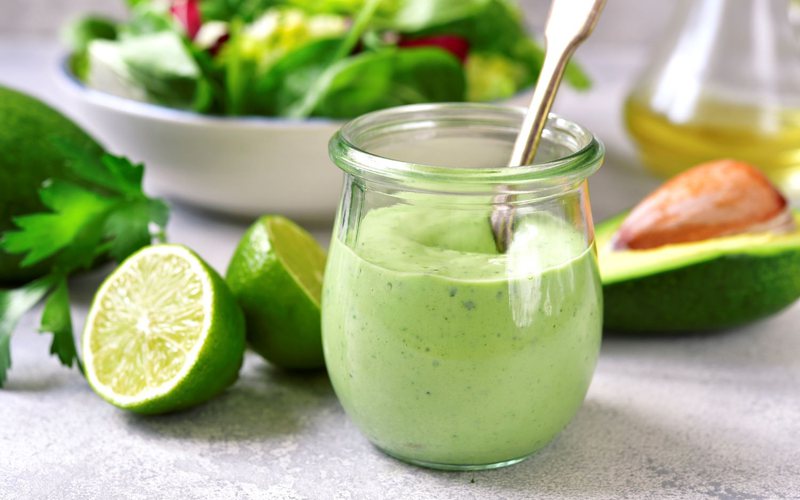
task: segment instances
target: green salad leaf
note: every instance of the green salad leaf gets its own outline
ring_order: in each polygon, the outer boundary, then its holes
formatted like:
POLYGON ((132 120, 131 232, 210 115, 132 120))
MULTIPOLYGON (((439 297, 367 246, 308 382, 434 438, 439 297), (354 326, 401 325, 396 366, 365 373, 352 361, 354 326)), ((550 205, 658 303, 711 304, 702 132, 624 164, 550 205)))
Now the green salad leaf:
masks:
MULTIPOLYGON (((123 96, 210 114, 350 118, 363 112, 397 104, 448 100, 488 101, 508 98, 536 83, 544 57, 541 46, 529 36, 519 6, 512 0, 188 0, 193 29, 181 25, 187 17, 173 18, 167 1, 141 0, 131 6, 131 19, 115 27, 115 36, 94 37, 83 49, 75 48, 73 71, 90 86, 123 96)), ((569 65, 564 79, 580 91, 590 86, 590 79, 576 64, 569 65)))
MULTIPOLYGON (((294 2, 287 0, 200 0, 200 11, 204 20, 215 20, 228 21, 235 18, 239 19, 245 22, 251 22, 255 20, 265 12, 269 8, 288 5, 292 5, 294 2)), ((323 12, 330 12, 327 9, 323 12)), ((314 0, 309 0, 314 4, 314 0)))
MULTIPOLYGON (((342 38, 343 44, 348 27, 345 19, 337 16, 320 16, 310 15, 294 8, 271 9, 251 25, 246 26, 236 19, 229 26, 230 38, 218 56, 224 81, 223 106, 227 114, 235 115, 246 114, 273 114, 268 109, 276 109, 269 104, 271 97, 265 94, 263 88, 270 86, 269 80, 274 80, 270 73, 283 58, 295 51, 303 51, 298 57, 302 59, 306 53, 320 54, 313 46, 317 41, 333 38, 342 38)), ((335 53, 315 61, 316 66, 323 67, 330 63, 335 53)))
POLYGON ((63 34, 63 38, 71 50, 77 52, 85 52, 91 42, 98 39, 113 40, 117 38, 118 32, 117 24, 115 22, 103 17, 91 15, 76 21, 68 25, 63 34))
POLYGON ((270 115, 289 115, 294 107, 298 106, 312 87, 321 78, 338 51, 344 39, 338 38, 317 40, 288 53, 277 61, 272 67, 260 80, 257 84, 254 99, 256 103, 254 109, 261 114, 270 115))
POLYGON ((118 28, 116 23, 108 19, 92 15, 76 21, 68 25, 63 32, 62 37, 72 53, 67 63, 74 75, 84 81, 87 77, 89 65, 89 45, 93 42, 99 40, 115 40, 118 35, 118 28))
POLYGON ((377 52, 366 52, 339 62, 315 90, 306 96, 310 99, 305 103, 311 110, 310 115, 344 119, 351 116, 398 105, 442 101, 464 101, 466 81, 460 63, 454 56, 436 48, 416 48, 404 50, 385 50, 377 52))
POLYGON ((332 59, 342 40, 332 39, 315 42, 289 54, 276 64, 261 83, 259 94, 264 96, 260 109, 266 113, 293 116, 321 116, 335 118, 344 118, 396 105, 440 101, 459 101, 464 99, 466 83, 464 73, 458 60, 447 52, 433 48, 397 49, 366 52, 340 60, 329 67, 318 62, 332 59))
POLYGON ((389 15, 383 13, 376 18, 375 22, 379 27, 397 30, 403 32, 418 32, 432 27, 439 26, 465 19, 472 19, 484 10, 493 0, 405 0, 395 2, 395 7, 389 15))
POLYGON ((197 63, 185 45, 183 39, 175 32, 169 30, 135 37, 125 38, 119 42, 120 54, 134 80, 146 90, 149 95, 159 103, 182 108, 202 108, 209 98, 209 89, 197 63))
POLYGON ((169 4, 162 2, 156 2, 149 0, 141 0, 132 5, 129 20, 118 27, 118 38, 128 38, 160 32, 173 30, 177 28, 176 24, 173 20, 169 11, 169 4))

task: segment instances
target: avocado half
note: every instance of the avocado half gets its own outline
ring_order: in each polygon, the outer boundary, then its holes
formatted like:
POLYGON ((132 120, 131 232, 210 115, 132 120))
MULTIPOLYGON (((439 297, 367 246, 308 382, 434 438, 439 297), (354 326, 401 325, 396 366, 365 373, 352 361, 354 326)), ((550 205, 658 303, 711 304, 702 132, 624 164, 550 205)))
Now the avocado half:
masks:
MULTIPOLYGON (((611 239, 628 214, 622 214, 600 223, 596 229, 596 241, 604 294, 604 325, 608 330, 626 332, 692 332, 722 329, 744 324, 774 314, 800 298, 800 229, 787 234, 759 233, 721 237, 697 242, 669 245, 647 250, 612 250, 611 239)), ((794 218, 800 228, 800 213, 794 212, 794 218)))

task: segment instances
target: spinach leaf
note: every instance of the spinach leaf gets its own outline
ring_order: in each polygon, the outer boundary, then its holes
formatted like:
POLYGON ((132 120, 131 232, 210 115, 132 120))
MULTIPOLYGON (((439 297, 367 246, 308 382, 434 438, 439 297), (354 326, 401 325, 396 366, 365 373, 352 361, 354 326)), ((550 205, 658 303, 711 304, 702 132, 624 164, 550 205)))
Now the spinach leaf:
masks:
MULTIPOLYGON (((287 4, 313 14, 332 14, 348 16, 355 16, 365 8, 370 0, 282 0, 287 4)), ((379 4, 377 8, 380 16, 390 16, 397 11, 398 7, 404 0, 380 0, 379 4)))
POLYGON ((381 0, 364 0, 363 7, 354 19, 350 30, 340 43, 331 57, 317 63, 324 65, 325 71, 320 74, 307 90, 305 97, 288 111, 288 116, 295 118, 302 118, 311 115, 316 104, 318 97, 324 93, 324 89, 329 85, 338 70, 336 66, 356 50, 357 45, 368 28, 382 2, 381 0))
MULTIPOLYGON (((491 0, 381 0, 371 26, 378 29, 387 29, 405 32, 411 32, 473 16, 487 5, 491 0)), ((362 10, 367 2, 363 0, 283 0, 291 5, 312 13, 349 15, 353 16, 362 10)))
POLYGON ((464 19, 473 18, 490 4, 493 0, 399 0, 395 9, 390 15, 384 14, 375 18, 375 23, 378 27, 406 32, 416 32, 428 28, 458 21, 464 19))
POLYGON ((270 115, 286 115, 293 107, 298 106, 315 82, 321 77, 336 54, 343 40, 338 38, 317 40, 288 53, 276 62, 258 83, 256 88, 253 112, 270 115))
POLYGON ((386 49, 381 51, 363 53, 337 63, 331 77, 313 98, 312 115, 343 119, 388 107, 407 104, 441 101, 459 101, 464 99, 466 86, 464 72, 458 60, 450 54, 438 48, 414 48, 410 49, 386 49))
POLYGON ((502 53, 508 56, 515 56, 521 40, 528 40, 528 36, 523 25, 521 14, 517 8, 505 0, 489 0, 483 2, 468 15, 450 21, 439 23, 431 23, 413 34, 420 36, 442 34, 457 35, 467 39, 470 43, 471 49, 484 52, 493 52, 502 53))
POLYGON ((254 20, 266 10, 271 7, 286 3, 285 1, 277 0, 201 0, 200 5, 201 16, 204 21, 214 20, 229 21, 235 18, 245 22, 250 22, 254 20))
POLYGON ((399 104, 408 104, 430 102, 446 102, 461 101, 465 100, 466 84, 465 75, 460 61, 447 51, 433 47, 408 48, 396 51, 393 64, 393 94, 400 100, 399 104))
MULTIPOLYGON (((302 13, 295 8, 272 10, 257 22, 265 28, 263 33, 253 31, 240 20, 236 19, 229 24, 229 38, 217 59, 222 69, 225 92, 225 110, 227 114, 235 115, 270 112, 263 111, 282 107, 281 103, 273 104, 273 100, 286 101, 280 91, 276 97, 268 94, 290 72, 302 66, 301 76, 292 76, 292 81, 305 80, 304 74, 312 69, 317 75, 337 60, 347 57, 355 48, 372 15, 380 0, 369 0, 348 29, 344 18, 332 16, 321 21, 302 13), (333 44, 316 44, 320 40, 333 39, 337 40, 335 49, 328 50, 333 44), (324 45, 324 51, 319 50, 324 45), (273 68, 278 63, 278 69, 273 68)), ((309 84, 301 86, 305 92, 314 84, 312 79, 309 84)))
POLYGON ((386 48, 373 52, 364 52, 341 60, 329 67, 319 62, 329 60, 335 54, 341 42, 338 38, 313 42, 290 53, 276 63, 257 87, 258 105, 254 112, 278 115, 295 115, 300 107, 307 108, 309 115, 343 119, 390 106, 437 101, 458 101, 464 99, 466 86, 464 72, 458 60, 447 52, 437 48, 418 48, 408 49, 386 48))

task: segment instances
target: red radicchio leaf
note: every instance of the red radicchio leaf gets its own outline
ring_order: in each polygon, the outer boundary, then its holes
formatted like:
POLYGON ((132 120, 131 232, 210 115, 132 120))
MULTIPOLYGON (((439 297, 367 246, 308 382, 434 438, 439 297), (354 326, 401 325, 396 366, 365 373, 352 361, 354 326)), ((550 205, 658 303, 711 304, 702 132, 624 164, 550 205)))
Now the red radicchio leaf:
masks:
POLYGON ((398 44, 401 47, 437 47, 449 52, 459 59, 464 64, 469 53, 470 45, 468 40, 459 36, 453 35, 435 35, 410 39, 402 37, 398 44))
POLYGON ((229 39, 230 37, 229 33, 225 33, 220 36, 208 50, 211 55, 213 56, 217 55, 224 45, 229 39))
POLYGON ((190 39, 194 39, 200 29, 202 23, 199 8, 199 0, 173 0, 172 5, 170 10, 173 17, 181 23, 190 39))

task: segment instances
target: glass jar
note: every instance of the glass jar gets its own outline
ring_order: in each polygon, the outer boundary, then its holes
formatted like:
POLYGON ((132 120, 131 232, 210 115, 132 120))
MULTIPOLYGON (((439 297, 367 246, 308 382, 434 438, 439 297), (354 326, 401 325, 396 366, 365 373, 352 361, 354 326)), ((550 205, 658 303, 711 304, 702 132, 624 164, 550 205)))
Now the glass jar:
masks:
POLYGON ((629 96, 625 107, 626 125, 638 145, 645 166, 658 175, 668 177, 701 162, 722 158, 732 158, 748 162, 760 168, 796 200, 800 191, 800 44, 793 26, 792 3, 788 0, 682 0, 677 3, 673 22, 629 96))
POLYGON ((543 162, 529 167, 505 168, 524 114, 523 109, 475 104, 438 104, 400 107, 368 114, 346 124, 330 141, 330 155, 346 175, 325 274, 322 304, 323 343, 328 373, 344 410, 375 445, 396 458, 427 467, 458 470, 492 468, 517 463, 548 443, 571 419, 584 399, 592 376, 601 339, 602 302, 586 178, 602 164, 603 147, 586 129, 561 118, 551 117, 539 151, 543 162), (489 216, 500 203, 497 194, 506 194, 514 215, 511 241, 506 254, 497 253, 489 216))

